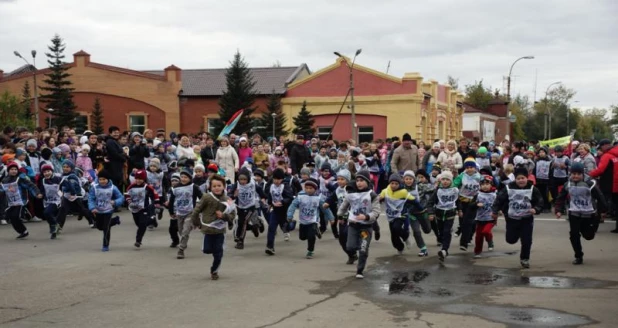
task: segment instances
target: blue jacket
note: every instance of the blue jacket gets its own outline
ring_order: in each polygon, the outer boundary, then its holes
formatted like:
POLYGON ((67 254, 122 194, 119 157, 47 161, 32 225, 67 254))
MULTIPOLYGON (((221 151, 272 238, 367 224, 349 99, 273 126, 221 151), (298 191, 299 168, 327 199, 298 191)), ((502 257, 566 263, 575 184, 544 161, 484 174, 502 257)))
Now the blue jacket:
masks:
MULTIPOLYGON (((97 190, 113 188, 112 196, 112 200, 114 204, 113 208, 122 206, 124 201, 124 197, 122 193, 118 189, 110 180, 106 186, 102 186, 97 183, 90 189, 88 197, 88 207, 90 211, 91 211, 97 208, 97 190)), ((113 209, 109 211, 99 212, 99 214, 106 214, 113 213, 113 209)))
MULTIPOLYGON (((27 204, 28 197, 28 193, 35 197, 40 193, 40 192, 36 185, 32 182, 26 177, 22 173, 18 180, 19 191, 24 204, 27 204)), ((2 184, 7 184, 15 182, 19 176, 7 176, 2 179, 2 184)), ((0 184, 0 193, 6 193, 3 186, 0 184)))
POLYGON ((62 175, 62 182, 60 186, 61 191, 66 195, 77 196, 81 196, 82 189, 80 180, 74 172, 62 175))
POLYGON ((306 196, 318 198, 319 200, 318 210, 316 208, 314 221, 309 222, 305 222, 302 220, 300 220, 300 224, 311 224, 319 222, 319 215, 318 211, 322 212, 324 216, 325 220, 330 221, 334 220, 334 217, 330 209, 323 208, 325 201, 321 199, 320 195, 317 191, 314 195, 307 195, 303 190, 291 203, 287 210, 287 214, 288 220, 291 220, 297 208, 300 208, 300 202, 301 196, 306 196))

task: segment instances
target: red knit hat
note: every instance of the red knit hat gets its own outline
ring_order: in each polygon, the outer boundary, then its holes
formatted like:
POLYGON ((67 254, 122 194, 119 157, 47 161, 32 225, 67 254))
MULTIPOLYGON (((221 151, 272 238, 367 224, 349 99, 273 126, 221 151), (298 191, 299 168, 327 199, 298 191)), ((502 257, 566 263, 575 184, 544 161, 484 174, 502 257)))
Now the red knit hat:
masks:
POLYGON ((145 170, 139 170, 135 172, 134 177, 136 179, 145 180, 143 181, 147 180, 147 174, 145 170))

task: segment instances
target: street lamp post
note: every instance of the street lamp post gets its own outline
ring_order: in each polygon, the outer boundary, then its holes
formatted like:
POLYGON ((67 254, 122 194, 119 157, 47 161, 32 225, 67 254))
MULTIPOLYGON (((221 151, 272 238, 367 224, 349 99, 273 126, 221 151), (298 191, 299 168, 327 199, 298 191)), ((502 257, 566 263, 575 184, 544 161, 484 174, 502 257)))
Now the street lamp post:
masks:
MULTIPOLYGON (((352 134, 352 138, 357 144, 358 142, 356 127, 355 109, 354 96, 354 90, 353 69, 356 57, 362 52, 362 49, 358 49, 355 54, 353 58, 351 66, 346 59, 346 63, 349 69, 349 80, 350 99, 351 120, 352 134)), ((339 57, 344 57, 338 52, 334 52, 335 55, 339 57)))
POLYGON ((276 113, 272 113, 271 115, 273 120, 272 123, 272 135, 274 140, 276 140, 275 129, 276 122, 275 122, 277 114, 276 113))
POLYGON ((48 115, 48 127, 51 128, 52 126, 52 113, 54 110, 53 108, 49 108, 47 109, 48 115))
MULTIPOLYGON (((533 59, 536 57, 532 56, 523 56, 514 61, 511 66, 509 70, 509 73, 507 79, 507 94, 508 106, 510 109, 511 101, 510 91, 511 85, 511 76, 514 65, 519 61, 523 59, 533 59)), ((510 110, 507 110, 507 117, 509 120, 507 123, 506 131, 506 135, 509 136, 509 140, 511 140, 510 133, 511 122, 510 121, 510 110)))
POLYGON ((544 139, 546 140, 551 139, 551 117, 552 117, 551 113, 548 108, 548 99, 547 99, 550 88, 555 85, 563 83, 561 81, 557 81, 557 82, 552 83, 547 87, 545 95, 545 109, 547 118, 546 121, 546 125, 545 129, 546 131, 544 139))
POLYGON ((37 54, 36 50, 32 50, 31 53, 33 62, 32 66, 19 52, 15 51, 14 50, 14 54, 18 57, 24 60, 26 63, 34 68, 33 76, 34 84, 34 96, 35 126, 39 128, 39 114, 38 97, 37 74, 37 70, 35 61, 36 55, 37 54))

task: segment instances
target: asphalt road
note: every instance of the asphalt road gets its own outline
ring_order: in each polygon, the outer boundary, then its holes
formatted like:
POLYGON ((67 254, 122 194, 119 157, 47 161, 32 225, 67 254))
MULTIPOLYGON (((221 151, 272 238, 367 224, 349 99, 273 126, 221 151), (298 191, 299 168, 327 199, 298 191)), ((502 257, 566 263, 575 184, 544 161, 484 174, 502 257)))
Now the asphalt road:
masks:
POLYGON ((129 214, 125 210, 121 215, 123 224, 113 229, 109 253, 101 253, 101 232, 87 228, 87 222, 69 217, 63 234, 56 240, 49 240, 47 223, 27 223, 31 234, 27 240, 17 241, 11 226, 0 226, 0 327, 297 327, 520 327, 564 326, 617 327, 616 303, 618 299, 618 257, 616 250, 618 235, 608 232, 615 227, 613 222, 602 224, 594 241, 584 242, 585 264, 577 267, 571 264, 573 255, 568 237, 568 226, 564 220, 536 220, 530 270, 519 269, 518 245, 507 245, 504 241, 504 221, 495 230, 496 249, 481 260, 471 260, 472 255, 453 248, 445 266, 438 264, 434 237, 425 234, 431 256, 419 259, 416 247, 398 257, 390 242, 387 224, 383 223, 383 239, 372 244, 366 279, 354 280, 355 267, 346 265, 346 257, 329 231, 317 243, 315 257, 310 260, 304 258, 306 246, 294 232, 291 242, 284 242, 280 233, 276 242, 277 256, 271 257, 264 254, 265 236, 248 237, 244 250, 236 250, 229 232, 219 281, 211 281, 209 273, 212 257, 200 253, 202 235, 197 231, 192 233, 185 260, 176 260, 176 249, 170 249, 166 217, 157 231, 147 231, 142 249, 133 248, 135 227, 129 214))

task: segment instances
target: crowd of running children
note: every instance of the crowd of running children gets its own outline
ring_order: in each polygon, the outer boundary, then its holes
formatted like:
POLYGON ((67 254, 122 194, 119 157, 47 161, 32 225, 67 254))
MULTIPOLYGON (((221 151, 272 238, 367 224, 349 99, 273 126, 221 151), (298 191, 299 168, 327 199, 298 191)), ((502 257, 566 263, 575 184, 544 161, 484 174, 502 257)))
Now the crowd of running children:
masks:
MULTIPOLYGON (((412 246, 412 236, 422 258, 430 254, 423 235, 433 234, 437 242, 439 260, 443 262, 448 258, 456 217, 458 225, 459 248, 463 253, 473 246, 474 258, 480 258, 486 244, 488 252, 494 249, 493 229, 501 212, 506 222, 506 243, 521 243, 520 263, 523 268, 529 268, 535 216, 549 207, 548 186, 560 186, 553 192, 557 218, 568 209, 571 242, 575 255, 574 265, 584 263, 581 239, 592 240, 598 228, 601 213, 606 212, 607 205, 594 180, 589 179, 581 162, 571 162, 557 146, 551 158, 545 147, 536 152, 536 162, 514 153, 511 164, 499 166, 484 146, 465 158, 459 168, 443 169, 440 162, 433 161, 430 167, 388 174, 387 185, 380 192, 372 173, 369 157, 357 157, 365 149, 335 150, 335 155, 321 159, 317 168, 314 160, 309 160, 296 175, 292 175, 287 161, 281 160, 265 171, 247 159, 232 178, 212 161, 206 166, 189 158, 175 168, 154 155, 145 160, 144 169, 134 169, 123 193, 114 185, 109 170, 77 170, 72 159, 60 156, 50 160, 37 157, 36 142, 26 141, 26 149, 18 148, 4 168, 0 191, 5 200, 6 216, 18 234, 17 239, 25 239, 30 234, 23 222, 29 199, 42 205, 43 218, 48 222, 50 238, 55 240, 62 231, 69 211, 87 219, 90 226, 103 232, 102 252, 109 251, 112 227, 121 223, 116 211, 125 203, 132 214, 137 230, 134 246, 140 249, 146 231, 157 226, 165 207, 169 212, 170 247, 178 249, 176 257, 183 260, 191 231, 199 228, 203 234, 203 253, 214 255, 210 276, 216 281, 223 254, 226 230, 231 228, 237 250, 243 250, 247 231, 256 236, 266 232, 266 255, 275 256, 275 242, 279 229, 285 242, 290 240, 292 231, 297 230, 299 239, 307 242, 306 259, 314 258, 317 242, 329 228, 338 240, 349 265, 357 263, 356 278, 363 278, 371 241, 380 238, 379 218, 383 201, 392 244, 399 255, 412 246), (294 218, 298 210, 298 223, 294 218), (61 172, 56 169, 60 162, 61 172)), ((324 155, 321 151, 314 154, 314 158, 324 155)))

